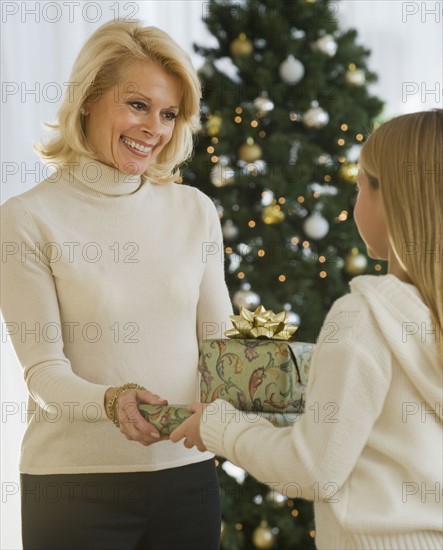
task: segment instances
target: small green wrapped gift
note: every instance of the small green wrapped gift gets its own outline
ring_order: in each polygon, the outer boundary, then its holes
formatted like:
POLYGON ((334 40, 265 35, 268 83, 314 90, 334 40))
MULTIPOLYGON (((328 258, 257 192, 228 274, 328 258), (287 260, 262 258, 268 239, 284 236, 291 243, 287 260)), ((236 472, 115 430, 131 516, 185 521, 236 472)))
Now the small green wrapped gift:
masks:
POLYGON ((268 419, 276 425, 288 425, 296 421, 296 416, 290 420, 277 417, 279 413, 291 414, 304 412, 304 395, 314 344, 287 341, 298 327, 288 325, 286 312, 276 314, 259 306, 254 313, 242 307, 240 315, 231 317, 234 328, 224 333, 231 339, 220 340, 205 340, 202 345, 201 370, 201 401, 207 403, 219 398, 227 400, 241 411, 251 411, 267 413, 274 413, 268 419))
POLYGON ((143 417, 151 424, 156 427, 161 435, 169 435, 176 428, 187 418, 193 414, 193 413, 188 410, 186 405, 159 405, 143 404, 138 407, 143 417))

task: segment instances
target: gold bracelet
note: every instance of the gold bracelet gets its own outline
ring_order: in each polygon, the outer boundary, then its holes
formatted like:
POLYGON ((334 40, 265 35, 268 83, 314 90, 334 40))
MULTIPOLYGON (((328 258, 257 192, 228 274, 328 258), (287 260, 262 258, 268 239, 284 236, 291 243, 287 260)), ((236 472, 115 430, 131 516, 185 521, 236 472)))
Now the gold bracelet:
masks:
POLYGON ((116 390, 110 399, 107 406, 107 412, 109 417, 115 425, 117 427, 119 427, 119 422, 117 418, 116 411, 117 400, 120 395, 126 390, 131 389, 146 390, 146 388, 138 384, 132 383, 127 383, 117 388, 116 390))

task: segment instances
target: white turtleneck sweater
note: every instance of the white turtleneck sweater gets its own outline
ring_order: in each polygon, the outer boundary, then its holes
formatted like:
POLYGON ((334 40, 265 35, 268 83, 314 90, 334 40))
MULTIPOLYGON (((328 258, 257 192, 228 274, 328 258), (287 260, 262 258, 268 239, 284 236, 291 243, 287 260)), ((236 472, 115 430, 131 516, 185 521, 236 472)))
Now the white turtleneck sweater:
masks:
POLYGON ((426 550, 443 548, 442 469, 443 460, 442 407, 442 367, 436 343, 435 325, 416 288, 400 281, 392 275, 356 277, 351 283, 351 293, 336 301, 326 319, 313 355, 307 389, 305 413, 293 427, 276 429, 264 419, 252 422, 225 401, 218 400, 208 406, 201 422, 202 439, 208 449, 227 458, 286 496, 303 498, 314 501, 316 528, 316 543, 319 550, 355 550, 359 549, 426 550))
POLYGON ((174 404, 186 404, 198 399, 198 372, 199 340, 222 337, 232 311, 224 276, 222 240, 219 218, 211 200, 195 188, 176 184, 159 185, 123 174, 112 168, 82 156, 77 164, 55 174, 28 191, 5 202, 1 207, 2 271, 1 304, 6 329, 22 367, 29 394, 29 418, 21 449, 20 471, 29 474, 46 474, 151 471, 180 466, 208 459, 213 455, 163 441, 147 447, 126 439, 107 417, 103 405, 105 390, 129 382, 139 383, 174 404))

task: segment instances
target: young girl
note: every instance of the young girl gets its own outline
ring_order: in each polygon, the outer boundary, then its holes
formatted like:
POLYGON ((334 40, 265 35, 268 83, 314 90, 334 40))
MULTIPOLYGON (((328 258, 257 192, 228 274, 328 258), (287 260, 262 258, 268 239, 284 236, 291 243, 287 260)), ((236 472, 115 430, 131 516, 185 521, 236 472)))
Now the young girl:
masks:
POLYGON ((190 409, 196 412, 170 435, 173 442, 185 438, 185 446, 208 450, 225 457, 287 496, 315 500, 316 544, 319 549, 439 549, 443 547, 441 495, 442 487, 442 347, 443 293, 442 260, 443 177, 442 172, 443 131, 443 109, 401 116, 381 126, 368 138, 361 152, 355 220, 370 257, 388 260, 389 274, 382 276, 360 276, 352 280, 350 293, 335 302, 326 319, 328 329, 320 334, 313 358, 307 391, 305 415, 293 427, 276 429, 265 420, 252 423, 231 405, 221 399, 207 405, 193 404, 190 409))

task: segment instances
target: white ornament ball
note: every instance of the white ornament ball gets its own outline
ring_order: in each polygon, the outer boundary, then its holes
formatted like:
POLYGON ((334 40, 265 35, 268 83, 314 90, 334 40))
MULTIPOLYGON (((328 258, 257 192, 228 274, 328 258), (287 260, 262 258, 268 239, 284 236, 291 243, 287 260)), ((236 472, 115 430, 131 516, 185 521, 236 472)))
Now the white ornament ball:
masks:
POLYGON ((296 313, 292 311, 288 311, 290 312, 287 312, 287 320, 291 325, 295 326, 299 326, 301 321, 300 316, 296 313))
POLYGON ((260 304, 260 297, 254 292, 250 290, 241 289, 236 292, 233 297, 233 304, 240 310, 242 306, 251 310, 257 308, 260 304))
POLYGON ((289 84, 295 84, 301 81, 304 76, 305 72, 305 68, 301 61, 300 61, 290 54, 286 60, 282 62, 279 68, 279 74, 283 81, 289 84))
POLYGON ((329 114, 325 110, 320 107, 312 107, 302 115, 302 119, 303 123, 307 126, 313 128, 318 128, 316 129, 322 128, 328 124, 329 120, 329 114))
POLYGON ((362 86, 365 84, 366 80, 365 74, 363 70, 359 69, 354 69, 356 70, 350 70, 346 71, 345 76, 345 81, 349 84, 353 85, 354 86, 362 86))
POLYGON ((294 28, 291 29, 291 37, 297 40, 302 39, 306 36, 306 32, 304 30, 300 29, 298 29, 294 27, 294 28))
POLYGON ((304 221, 303 228, 304 232, 307 237, 317 240, 324 238, 328 234, 329 228, 329 224, 327 220, 318 212, 314 212, 304 221))
POLYGON ((271 205, 274 199, 274 195, 273 191, 268 189, 264 189, 261 195, 261 202, 263 206, 267 206, 271 205))
POLYGON ((312 44, 312 49, 316 51, 320 51, 330 57, 334 57, 337 51, 338 47, 337 43, 336 43, 334 38, 331 34, 327 34, 320 38, 312 44))
POLYGON ((239 231, 237 227, 232 220, 228 219, 223 225, 222 231, 223 233, 223 237, 227 240, 231 240, 235 239, 238 235, 239 231))

